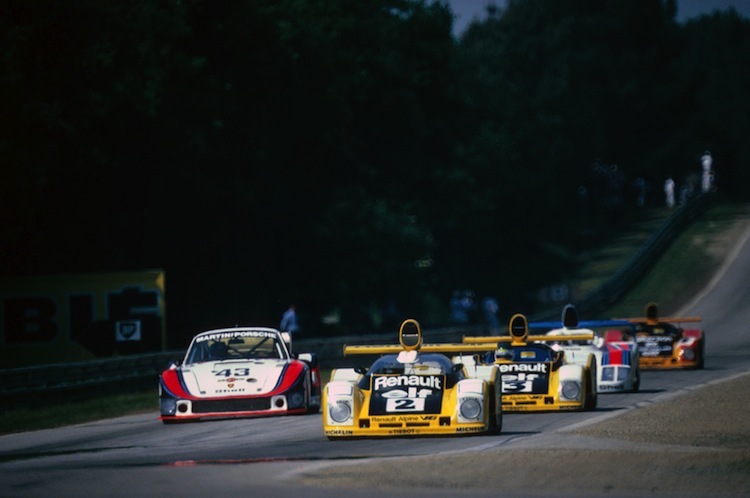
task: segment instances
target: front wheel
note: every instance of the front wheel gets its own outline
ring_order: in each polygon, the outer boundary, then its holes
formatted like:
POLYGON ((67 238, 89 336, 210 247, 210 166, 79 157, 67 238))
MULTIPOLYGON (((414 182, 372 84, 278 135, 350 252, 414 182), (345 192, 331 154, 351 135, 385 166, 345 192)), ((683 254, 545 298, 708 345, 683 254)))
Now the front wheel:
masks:
POLYGON ((585 410, 592 410, 596 409, 598 400, 597 385, 597 375, 596 366, 593 366, 590 370, 590 374, 588 378, 586 389, 586 397, 584 407, 585 410))
POLYGON ((486 432, 489 435, 496 435, 501 433, 503 420, 502 404, 498 401, 498 397, 502 398, 502 394, 491 390, 491 397, 489 405, 492 411, 490 413, 488 419, 488 428, 486 432))
POLYGON ((502 429, 502 413, 501 411, 495 414, 490 414, 489 418, 489 422, 487 432, 488 435, 497 435, 501 433, 502 429))
POLYGON ((697 365, 697 369, 704 369, 705 344, 705 338, 701 343, 698 349, 699 360, 698 361, 697 365))

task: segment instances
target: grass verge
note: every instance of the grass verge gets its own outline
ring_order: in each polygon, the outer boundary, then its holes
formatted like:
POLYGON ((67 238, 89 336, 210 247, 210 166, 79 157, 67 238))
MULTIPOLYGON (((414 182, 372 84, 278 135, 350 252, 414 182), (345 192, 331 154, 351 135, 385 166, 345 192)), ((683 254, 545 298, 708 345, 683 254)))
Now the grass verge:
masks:
POLYGON ((5 434, 58 427, 82 423, 129 414, 152 412, 156 414, 158 410, 158 402, 155 385, 154 389, 124 394, 109 395, 83 400, 52 402, 47 404, 36 406, 13 408, 4 411, 0 416, 0 434, 5 434))
MULTIPOLYGON (((158 415, 159 406, 156 384, 153 389, 135 391, 131 393, 107 395, 88 399, 54 402, 43 404, 37 401, 34 406, 7 409, 0 413, 0 435, 66 426, 122 416, 143 413, 153 413, 155 420, 158 415)), ((321 369, 321 379, 324 385, 330 377, 330 370, 321 369)))
POLYGON ((656 302, 659 306, 660 314, 665 316, 676 312, 707 285, 714 274, 721 266, 728 255, 747 226, 747 221, 750 216, 750 206, 746 204, 726 203, 718 203, 713 205, 681 234, 675 240, 648 272, 619 302, 602 314, 602 318, 620 316, 642 316, 647 302, 656 302))

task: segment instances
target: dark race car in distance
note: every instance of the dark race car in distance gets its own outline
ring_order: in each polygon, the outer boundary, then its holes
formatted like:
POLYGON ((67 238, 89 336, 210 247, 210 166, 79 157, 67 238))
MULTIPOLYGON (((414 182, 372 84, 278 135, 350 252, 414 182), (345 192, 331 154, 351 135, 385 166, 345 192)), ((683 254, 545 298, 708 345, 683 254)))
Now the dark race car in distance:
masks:
POLYGON ((639 318, 627 318, 635 327, 631 330, 622 330, 622 336, 625 340, 630 336, 637 342, 640 353, 640 366, 645 369, 700 369, 704 368, 705 346, 705 335, 702 329, 694 327, 688 328, 681 325, 685 323, 694 323, 702 321, 701 317, 659 317, 657 304, 653 303, 648 303, 645 310, 645 317, 639 318))

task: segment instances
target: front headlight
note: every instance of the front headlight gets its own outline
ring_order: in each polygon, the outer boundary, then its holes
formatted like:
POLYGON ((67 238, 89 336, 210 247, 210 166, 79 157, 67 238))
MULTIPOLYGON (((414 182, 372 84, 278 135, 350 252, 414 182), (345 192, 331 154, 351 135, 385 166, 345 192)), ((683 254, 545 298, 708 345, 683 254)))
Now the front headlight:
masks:
POLYGON ((477 420, 481 418, 482 412, 482 404, 478 399, 474 398, 465 398, 460 401, 459 410, 460 415, 465 419, 472 420, 477 420))
POLYGON ((617 380, 621 382, 625 382, 628 378, 629 376, 629 372, 630 368, 628 367, 618 367, 617 374, 618 372, 617 379, 617 380))
POLYGON ((171 398, 160 398, 160 410, 162 415, 168 415, 170 416, 175 415, 176 411, 177 404, 175 399, 171 398))
POLYGON ((581 390, 580 382, 568 380, 570 381, 563 381, 561 391, 561 396, 567 400, 580 400, 581 390))
POLYGON ((304 394, 301 392, 293 392, 288 395, 287 404, 290 409, 299 408, 304 406, 304 394))
POLYGON ((693 349, 689 348, 685 348, 681 350, 681 355, 683 360, 689 361, 693 361, 695 358, 695 352, 693 349))
POLYGON ((343 423, 347 421, 351 418, 352 412, 352 408, 350 402, 341 400, 329 405, 328 410, 329 416, 334 422, 339 423, 343 423))

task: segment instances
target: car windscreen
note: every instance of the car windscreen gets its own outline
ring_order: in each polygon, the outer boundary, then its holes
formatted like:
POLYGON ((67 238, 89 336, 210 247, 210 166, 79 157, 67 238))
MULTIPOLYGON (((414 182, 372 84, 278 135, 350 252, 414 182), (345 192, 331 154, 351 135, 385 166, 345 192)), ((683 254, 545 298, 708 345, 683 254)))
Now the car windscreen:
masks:
POLYGON ((196 337, 186 357, 186 364, 200 363, 214 361, 259 359, 288 359, 287 352, 278 334, 272 332, 258 331, 238 331, 236 332, 217 332, 196 337))
POLYGON ((530 344, 523 346, 514 346, 498 349, 495 353, 495 358, 515 362, 528 362, 532 363, 545 362, 553 362, 557 357, 557 353, 551 348, 544 344, 530 344))

